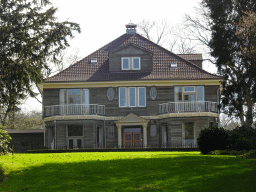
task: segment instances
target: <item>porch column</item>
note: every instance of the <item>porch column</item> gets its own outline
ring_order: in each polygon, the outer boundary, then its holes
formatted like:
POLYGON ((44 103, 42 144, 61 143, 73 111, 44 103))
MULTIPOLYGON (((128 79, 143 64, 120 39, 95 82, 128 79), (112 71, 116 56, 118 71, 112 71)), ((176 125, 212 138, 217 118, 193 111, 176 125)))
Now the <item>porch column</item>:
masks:
POLYGON ((122 125, 118 124, 117 123, 118 135, 118 148, 121 148, 122 146, 122 134, 121 136, 122 125))
POLYGON ((147 146, 147 125, 149 124, 142 124, 143 128, 143 147, 146 148, 147 146))

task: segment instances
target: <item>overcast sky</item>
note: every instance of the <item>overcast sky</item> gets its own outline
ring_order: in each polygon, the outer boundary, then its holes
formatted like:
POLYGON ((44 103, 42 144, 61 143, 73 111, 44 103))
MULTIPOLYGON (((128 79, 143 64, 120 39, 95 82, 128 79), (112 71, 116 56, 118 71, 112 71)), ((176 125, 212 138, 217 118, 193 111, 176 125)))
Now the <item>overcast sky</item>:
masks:
MULTIPOLYGON (((124 34, 126 29, 125 27, 130 21, 136 24, 143 19, 158 20, 167 20, 170 24, 170 26, 174 26, 183 22, 185 13, 192 15, 196 14, 194 8, 201 1, 199 0, 131 0, 127 1, 117 0, 52 0, 53 6, 58 7, 58 11, 56 15, 60 21, 68 20, 74 22, 79 23, 82 30, 83 31, 70 41, 70 50, 79 49, 79 56, 83 58, 115 39, 124 34)), ((29 98, 22 106, 22 110, 28 111, 37 110, 41 110, 41 105, 34 99, 29 98)))

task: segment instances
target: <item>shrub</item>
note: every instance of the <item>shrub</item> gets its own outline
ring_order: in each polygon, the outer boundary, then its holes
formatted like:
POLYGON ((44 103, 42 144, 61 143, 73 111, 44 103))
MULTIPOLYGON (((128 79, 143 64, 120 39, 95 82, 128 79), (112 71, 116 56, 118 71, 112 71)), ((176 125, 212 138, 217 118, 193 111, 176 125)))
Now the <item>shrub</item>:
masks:
POLYGON ((256 149, 256 130, 250 127, 243 126, 235 129, 230 132, 229 133, 229 149, 236 150, 247 150, 256 149))
POLYGON ((223 150, 227 149, 228 141, 228 134, 226 130, 222 128, 218 128, 217 126, 213 126, 213 127, 203 129, 199 134, 199 136, 197 140, 197 143, 201 152, 204 154, 207 154, 212 151, 217 150, 223 150))
POLYGON ((2 155, 8 153, 8 152, 12 152, 11 143, 11 138, 9 134, 8 134, 6 130, 5 131, 1 125, 0 128, 0 155, 2 155))
POLYGON ((0 181, 1 183, 4 179, 5 178, 4 171, 1 165, 0 166, 0 181))

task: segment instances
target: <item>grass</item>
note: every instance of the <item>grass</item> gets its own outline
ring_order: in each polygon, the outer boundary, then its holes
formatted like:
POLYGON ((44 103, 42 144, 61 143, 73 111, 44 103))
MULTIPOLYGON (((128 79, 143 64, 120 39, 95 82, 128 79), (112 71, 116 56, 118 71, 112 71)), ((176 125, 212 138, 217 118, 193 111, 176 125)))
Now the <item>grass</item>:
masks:
POLYGON ((255 191, 256 171, 256 159, 244 159, 233 156, 207 155, 202 155, 198 152, 104 152, 98 153, 68 153, 36 154, 19 154, 0 156, 0 164, 5 170, 6 179, 0 185, 0 191, 34 191, 38 192, 43 191, 85 191, 89 192, 124 191, 206 191, 216 191, 247 191, 245 192, 255 191))

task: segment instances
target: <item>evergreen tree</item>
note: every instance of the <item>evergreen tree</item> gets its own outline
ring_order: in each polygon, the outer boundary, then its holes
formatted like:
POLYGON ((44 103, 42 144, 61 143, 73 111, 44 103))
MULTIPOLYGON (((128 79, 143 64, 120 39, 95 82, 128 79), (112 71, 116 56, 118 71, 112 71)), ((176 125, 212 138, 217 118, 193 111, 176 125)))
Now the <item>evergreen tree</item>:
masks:
MULTIPOLYGON (((223 88, 222 108, 230 115, 235 115, 239 117, 243 125, 251 126, 253 122, 253 106, 256 101, 256 64, 254 56, 252 58, 252 54, 255 50, 255 39, 253 42, 251 37, 256 35, 255 31, 251 33, 244 33, 247 26, 245 24, 246 19, 252 19, 248 17, 249 11, 252 15, 256 10, 256 2, 252 0, 204 0, 203 3, 209 10, 209 15, 212 21, 211 25, 212 37, 210 44, 212 56, 216 58, 218 68, 224 76, 224 80, 222 84, 223 88)), ((255 18, 249 23, 253 26, 256 22, 255 18)))
POLYGON ((0 83, 0 107, 1 123, 4 124, 6 118, 10 112, 15 110, 21 99, 28 95, 33 97, 36 95, 32 90, 32 84, 38 84, 42 82, 44 75, 50 73, 48 62, 57 62, 57 56, 59 52, 69 46, 68 42, 68 38, 72 38, 75 32, 80 32, 79 24, 67 21, 59 23, 54 15, 56 13, 57 9, 51 6, 51 2, 47 0, 1 0, 0 2, 0 83))

